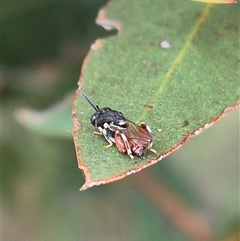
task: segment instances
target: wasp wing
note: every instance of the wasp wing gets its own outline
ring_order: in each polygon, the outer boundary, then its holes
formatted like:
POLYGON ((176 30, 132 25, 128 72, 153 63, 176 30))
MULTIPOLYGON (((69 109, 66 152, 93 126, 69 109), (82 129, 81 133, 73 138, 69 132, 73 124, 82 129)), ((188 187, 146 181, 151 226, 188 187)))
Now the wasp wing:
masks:
POLYGON ((118 131, 126 136, 129 141, 138 142, 139 144, 142 143, 143 145, 147 142, 152 142, 152 135, 147 129, 147 128, 141 125, 140 126, 131 121, 130 121, 126 119, 126 128, 124 127, 117 126, 113 124, 110 124, 109 129, 114 132, 118 131))
POLYGON ((135 123, 128 120, 126 120, 127 130, 122 132, 128 137, 126 138, 128 138, 132 140, 143 141, 143 142, 150 141, 152 140, 152 136, 150 132, 145 128, 136 124, 135 123))

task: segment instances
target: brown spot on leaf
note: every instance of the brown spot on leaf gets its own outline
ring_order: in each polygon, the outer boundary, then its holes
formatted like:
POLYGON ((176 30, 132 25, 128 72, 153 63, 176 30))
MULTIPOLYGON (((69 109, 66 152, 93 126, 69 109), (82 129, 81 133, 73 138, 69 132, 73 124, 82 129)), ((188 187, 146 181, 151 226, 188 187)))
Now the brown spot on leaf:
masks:
POLYGON ((152 109, 153 107, 153 105, 151 104, 145 104, 144 107, 146 107, 148 109, 152 109))
POLYGON ((189 125, 189 121, 188 120, 184 120, 183 125, 183 127, 185 127, 189 125))

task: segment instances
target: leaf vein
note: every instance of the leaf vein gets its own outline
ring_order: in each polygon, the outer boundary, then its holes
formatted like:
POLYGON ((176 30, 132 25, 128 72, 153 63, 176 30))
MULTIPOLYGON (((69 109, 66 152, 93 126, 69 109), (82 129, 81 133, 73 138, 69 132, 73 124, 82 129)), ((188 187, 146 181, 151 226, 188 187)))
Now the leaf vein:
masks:
MULTIPOLYGON (((163 91, 165 87, 169 81, 171 76, 178 66, 179 66, 183 59, 187 51, 190 47, 193 40, 194 39, 203 23, 205 22, 210 12, 210 11, 214 4, 206 4, 206 5, 197 21, 189 35, 188 35, 184 44, 173 62, 165 75, 162 80, 159 88, 155 95, 153 95, 151 99, 148 103, 152 103, 152 104, 156 103, 158 97, 163 91)), ((145 107, 142 113, 138 119, 139 120, 143 120, 146 116, 150 110, 150 109, 145 107)))

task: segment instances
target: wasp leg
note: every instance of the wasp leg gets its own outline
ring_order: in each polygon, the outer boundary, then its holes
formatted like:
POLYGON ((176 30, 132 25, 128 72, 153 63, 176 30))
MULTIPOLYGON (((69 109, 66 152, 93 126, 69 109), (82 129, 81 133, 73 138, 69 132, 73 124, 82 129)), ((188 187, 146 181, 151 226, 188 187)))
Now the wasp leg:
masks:
POLYGON ((104 146, 101 148, 106 149, 112 146, 114 144, 109 140, 107 139, 105 135, 101 132, 94 131, 93 133, 97 135, 104 135, 106 140, 109 142, 109 145, 104 146))
POLYGON ((103 129, 100 125, 98 128, 99 132, 97 131, 92 132, 97 135, 102 135, 103 133, 103 129))
POLYGON ((129 143, 127 139, 126 135, 118 131, 116 131, 115 136, 120 136, 123 142, 125 148, 128 155, 131 159, 133 163, 137 163, 136 162, 133 155, 132 156, 132 151, 129 143))
POLYGON ((150 148, 149 150, 154 153, 157 157, 160 157, 162 155, 159 153, 154 149, 150 148))
POLYGON ((114 138, 108 135, 105 129, 104 129, 102 133, 107 141, 108 141, 109 145, 103 146, 103 149, 106 149, 112 146, 114 144, 112 143, 116 143, 115 142, 114 138))
POLYGON ((140 127, 147 131, 149 133, 151 133, 151 130, 148 124, 144 122, 141 122, 140 125, 140 127))
POLYGON ((113 132, 120 131, 124 129, 125 129, 125 128, 112 124, 104 124, 104 127, 107 128, 113 132))
POLYGON ((102 135, 104 133, 95 131, 94 130, 93 134, 100 135, 102 135))
POLYGON ((101 148, 106 149, 112 146, 114 144, 112 142, 108 140, 109 144, 109 145, 104 146, 101 148))
POLYGON ((135 161, 135 160, 133 155, 131 153, 130 155, 128 154, 134 164, 138 163, 135 161))

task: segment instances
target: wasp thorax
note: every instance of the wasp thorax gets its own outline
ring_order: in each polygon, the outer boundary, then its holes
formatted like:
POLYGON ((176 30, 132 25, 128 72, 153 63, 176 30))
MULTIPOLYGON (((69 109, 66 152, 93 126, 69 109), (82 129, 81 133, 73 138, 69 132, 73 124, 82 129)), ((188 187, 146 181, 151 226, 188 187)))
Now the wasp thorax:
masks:
POLYGON ((126 126, 126 120, 123 114, 120 112, 113 110, 112 109, 108 107, 105 107, 98 110, 91 116, 90 120, 92 125, 96 126, 94 127, 99 127, 104 128, 104 124, 107 123, 107 124, 111 124, 125 128, 126 126))

